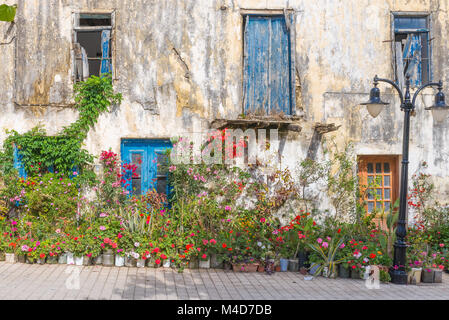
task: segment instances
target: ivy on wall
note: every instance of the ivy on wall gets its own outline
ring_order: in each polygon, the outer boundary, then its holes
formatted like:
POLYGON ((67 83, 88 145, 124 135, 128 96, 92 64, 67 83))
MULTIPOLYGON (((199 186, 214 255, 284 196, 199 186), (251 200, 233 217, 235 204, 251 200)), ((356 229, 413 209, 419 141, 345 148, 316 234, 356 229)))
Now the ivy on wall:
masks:
POLYGON ((14 172, 14 148, 17 147, 23 166, 29 176, 34 176, 38 174, 53 171, 68 175, 72 174, 75 168, 80 171, 93 162, 93 156, 89 154, 87 150, 83 149, 83 143, 89 131, 97 122, 99 115, 109 110, 110 105, 121 103, 122 95, 113 91, 111 75, 102 77, 92 76, 85 81, 75 84, 74 88, 76 108, 79 112, 79 117, 77 121, 62 129, 60 133, 54 136, 48 136, 43 128, 38 126, 25 133, 21 134, 14 130, 7 131, 8 135, 3 144, 3 151, 0 156, 3 174, 8 175, 14 172))
POLYGON ((5 4, 1 4, 3 5, 0 5, 0 21, 13 22, 15 18, 17 6, 16 4, 10 6, 5 4))

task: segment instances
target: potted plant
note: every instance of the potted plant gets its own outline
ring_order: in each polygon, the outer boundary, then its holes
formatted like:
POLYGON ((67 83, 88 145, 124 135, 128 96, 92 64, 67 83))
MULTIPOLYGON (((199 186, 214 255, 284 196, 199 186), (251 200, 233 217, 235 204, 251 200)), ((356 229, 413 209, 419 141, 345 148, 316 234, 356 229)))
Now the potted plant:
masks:
POLYGON ((342 249, 341 246, 343 242, 343 238, 334 238, 328 237, 324 240, 319 238, 315 241, 318 243, 309 244, 309 246, 313 252, 314 259, 313 257, 312 262, 311 268, 315 267, 314 274, 320 275, 322 271, 325 271, 322 276, 329 277, 336 277, 337 273, 337 269, 336 267, 344 258, 336 259, 337 252, 342 249))
POLYGON ((203 253, 203 254, 199 256, 199 268, 202 269, 209 269, 210 267, 210 257, 205 253, 203 253))
POLYGON ((115 255, 115 266, 118 267, 123 267, 125 264, 125 254, 123 249, 117 249, 115 255))
POLYGON ((16 262, 15 251, 16 247, 16 243, 14 242, 9 242, 6 248, 5 253, 5 262, 8 263, 14 263, 16 262))

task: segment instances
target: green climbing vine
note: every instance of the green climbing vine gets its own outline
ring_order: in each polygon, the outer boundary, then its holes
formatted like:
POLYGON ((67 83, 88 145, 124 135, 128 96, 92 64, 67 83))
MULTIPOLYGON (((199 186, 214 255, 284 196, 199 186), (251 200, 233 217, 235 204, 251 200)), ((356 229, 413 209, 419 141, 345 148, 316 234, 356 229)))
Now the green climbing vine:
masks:
POLYGON ((5 176, 14 173, 14 148, 17 147, 23 165, 29 177, 46 173, 52 170, 69 176, 75 169, 80 172, 93 162, 93 156, 89 154, 87 150, 83 149, 83 143, 89 131, 95 124, 101 114, 109 110, 110 105, 121 103, 122 97, 120 93, 114 93, 111 77, 107 76, 100 77, 92 76, 85 81, 75 84, 74 89, 76 109, 80 112, 78 120, 62 129, 60 133, 54 136, 48 136, 44 128, 38 126, 25 133, 21 134, 14 130, 7 131, 8 135, 3 144, 3 150, 0 154, 1 171, 5 176))

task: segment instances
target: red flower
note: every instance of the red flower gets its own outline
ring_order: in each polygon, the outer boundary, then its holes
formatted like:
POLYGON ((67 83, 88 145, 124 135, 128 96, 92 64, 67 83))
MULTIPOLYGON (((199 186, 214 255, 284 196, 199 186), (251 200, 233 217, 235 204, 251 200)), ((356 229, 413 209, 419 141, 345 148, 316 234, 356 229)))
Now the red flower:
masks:
POLYGON ((223 248, 226 248, 227 246, 224 242, 222 245, 223 248))
POLYGON ((373 253, 371 253, 369 257, 372 259, 373 259, 377 256, 373 253))
POLYGON ((41 259, 45 258, 45 254, 43 253, 41 253, 40 256, 41 259))
POLYGON ((337 231, 337 233, 341 233, 341 229, 340 227, 337 231))
POLYGON ((156 259, 155 263, 158 265, 162 262, 161 261, 160 259, 156 259))
POLYGON ((165 260, 166 258, 167 260, 167 256, 165 254, 161 254, 161 258, 165 260))

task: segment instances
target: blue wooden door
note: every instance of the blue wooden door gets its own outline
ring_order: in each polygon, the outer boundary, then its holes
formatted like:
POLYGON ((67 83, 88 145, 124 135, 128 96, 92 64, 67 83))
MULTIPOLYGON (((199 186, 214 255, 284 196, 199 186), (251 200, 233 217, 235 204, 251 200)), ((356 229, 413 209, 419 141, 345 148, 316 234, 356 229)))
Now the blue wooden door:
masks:
POLYGON ((263 112, 266 114, 281 112, 288 115, 292 113, 293 94, 292 89, 292 67, 290 34, 286 24, 284 16, 254 16, 250 15, 246 17, 245 29, 244 66, 244 103, 245 113, 263 112))
POLYGON ((128 172, 126 176, 126 181, 123 186, 132 194, 139 195, 144 194, 149 190, 153 189, 161 193, 168 193, 167 171, 165 165, 167 159, 165 154, 167 150, 172 147, 171 142, 167 140, 155 140, 133 139, 123 139, 121 145, 121 155, 122 163, 133 164, 136 168, 134 173, 128 172))

